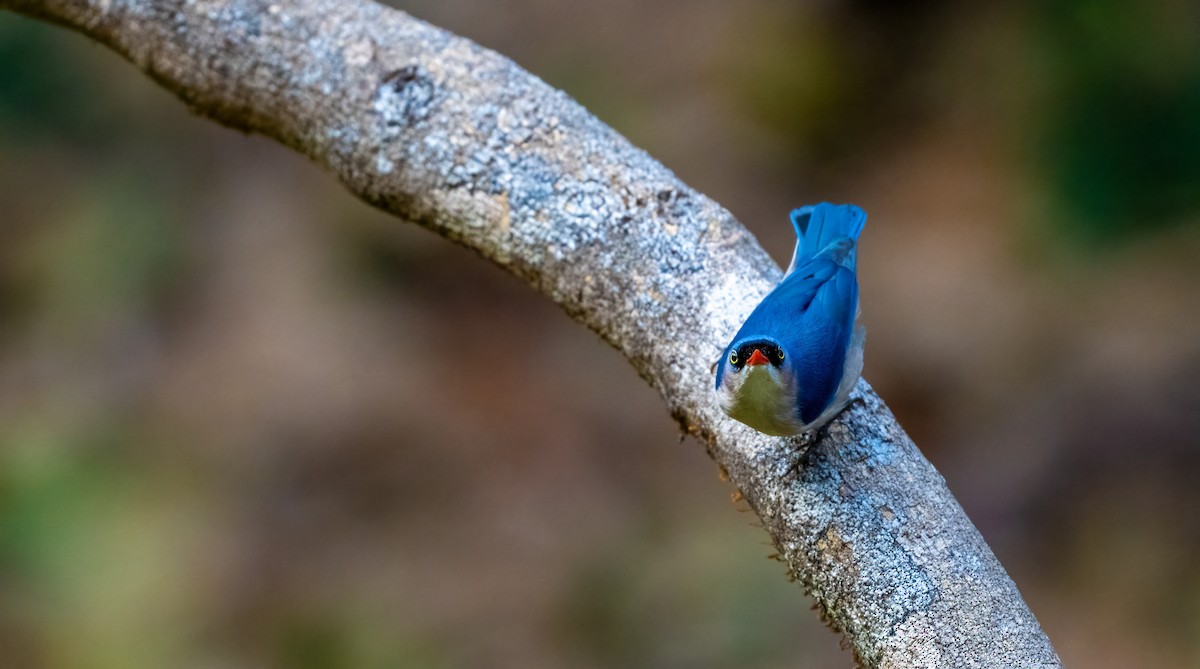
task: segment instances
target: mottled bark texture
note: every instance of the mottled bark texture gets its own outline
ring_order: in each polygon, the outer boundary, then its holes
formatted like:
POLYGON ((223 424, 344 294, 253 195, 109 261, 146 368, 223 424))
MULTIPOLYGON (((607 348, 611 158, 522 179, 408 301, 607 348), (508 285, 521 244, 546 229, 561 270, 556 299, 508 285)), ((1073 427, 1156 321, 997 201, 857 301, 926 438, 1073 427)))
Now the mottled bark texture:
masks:
POLYGON ((789 569, 817 601, 827 621, 844 633, 860 660, 871 667, 1054 667, 1060 661, 1015 586, 932 467, 865 381, 859 385, 852 406, 828 428, 799 467, 796 441, 763 436, 724 417, 714 402, 710 366, 743 318, 782 274, 753 238, 726 210, 681 183, 674 175, 568 98, 497 54, 380 4, 359 0, 0 0, 1 7, 68 26, 114 49, 186 102, 194 112, 230 126, 275 138, 328 168, 357 196, 401 218, 414 221, 470 248, 528 281, 622 352, 665 400, 673 416, 702 441, 762 520, 789 569))

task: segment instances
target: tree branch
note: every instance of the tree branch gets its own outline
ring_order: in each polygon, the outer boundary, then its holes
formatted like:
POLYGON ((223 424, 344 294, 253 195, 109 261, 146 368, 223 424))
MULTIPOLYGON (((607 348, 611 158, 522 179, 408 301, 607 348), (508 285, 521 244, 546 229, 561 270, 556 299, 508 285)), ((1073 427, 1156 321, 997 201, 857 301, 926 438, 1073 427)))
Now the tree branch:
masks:
POLYGON ((239 129, 271 136, 330 169, 356 196, 475 250, 528 281, 619 350, 662 396, 678 422, 701 440, 762 520, 790 571, 816 599, 827 621, 845 634, 860 660, 871 667, 1058 667, 1059 659, 1013 583, 932 467, 864 381, 850 408, 831 424, 799 467, 796 441, 763 436, 725 417, 713 401, 710 366, 743 318, 782 275, 752 236, 721 207, 685 186, 674 175, 568 98, 497 54, 385 6, 359 0, 2 0, 1 7, 70 27, 114 49, 186 102, 194 112, 239 129))

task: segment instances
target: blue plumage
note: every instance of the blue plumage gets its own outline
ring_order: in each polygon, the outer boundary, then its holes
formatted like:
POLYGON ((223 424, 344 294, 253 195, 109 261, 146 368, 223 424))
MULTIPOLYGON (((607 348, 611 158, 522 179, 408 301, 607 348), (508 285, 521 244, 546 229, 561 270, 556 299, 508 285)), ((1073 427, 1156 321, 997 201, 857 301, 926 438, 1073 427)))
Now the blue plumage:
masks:
POLYGON ((777 435, 795 434, 819 428, 843 407, 861 372, 864 330, 856 325, 858 310, 858 289, 855 271, 857 242, 867 216, 859 207, 824 203, 793 210, 791 217, 798 238, 792 261, 783 280, 752 312, 725 351, 717 371, 716 386, 722 407, 729 415, 765 433, 777 435))

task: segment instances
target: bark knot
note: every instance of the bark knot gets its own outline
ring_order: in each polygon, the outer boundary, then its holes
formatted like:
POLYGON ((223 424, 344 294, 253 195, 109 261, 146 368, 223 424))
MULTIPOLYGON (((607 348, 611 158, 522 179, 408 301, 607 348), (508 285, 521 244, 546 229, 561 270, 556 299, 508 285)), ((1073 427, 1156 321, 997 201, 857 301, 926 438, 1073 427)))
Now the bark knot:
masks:
POLYGON ((413 64, 388 72, 382 79, 378 88, 374 103, 375 110, 381 114, 388 126, 407 126, 426 118, 432 109, 437 91, 437 86, 431 75, 419 65, 413 64))

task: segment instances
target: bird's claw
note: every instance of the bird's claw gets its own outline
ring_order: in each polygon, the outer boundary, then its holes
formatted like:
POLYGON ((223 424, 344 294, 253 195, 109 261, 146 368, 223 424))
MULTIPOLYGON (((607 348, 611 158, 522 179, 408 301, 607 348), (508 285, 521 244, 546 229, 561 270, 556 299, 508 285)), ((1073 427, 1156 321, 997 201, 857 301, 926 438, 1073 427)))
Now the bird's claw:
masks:
POLYGON ((817 431, 808 431, 800 435, 800 439, 795 451, 796 457, 794 461, 784 473, 783 478, 787 479, 793 475, 799 476, 800 467, 807 467, 811 458, 817 438, 817 431))

